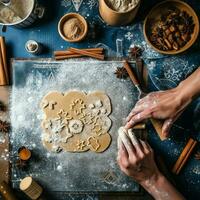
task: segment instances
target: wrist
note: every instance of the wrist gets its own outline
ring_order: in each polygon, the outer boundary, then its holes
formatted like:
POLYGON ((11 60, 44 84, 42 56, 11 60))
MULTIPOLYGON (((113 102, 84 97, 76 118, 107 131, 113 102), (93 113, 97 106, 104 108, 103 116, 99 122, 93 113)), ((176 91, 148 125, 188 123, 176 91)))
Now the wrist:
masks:
POLYGON ((193 74, 183 81, 177 86, 177 90, 179 91, 180 95, 183 100, 189 100, 191 101, 200 95, 200 79, 199 81, 200 73, 200 66, 193 74))
POLYGON ((146 191, 154 197, 154 199, 159 199, 166 200, 170 199, 185 200, 185 199, 174 187, 160 172, 159 174, 155 179, 155 177, 145 181, 142 185, 146 191))
POLYGON ((191 89, 192 88, 187 86, 189 85, 186 85, 186 84, 184 81, 182 82, 178 85, 176 89, 177 93, 176 94, 176 98, 181 108, 182 105, 188 106, 186 105, 190 104, 195 97, 196 96, 195 92, 191 89))
POLYGON ((162 185, 162 183, 165 178, 159 171, 158 173, 157 173, 153 175, 149 178, 144 181, 143 181, 139 184, 146 190, 150 192, 152 188, 159 186, 161 183, 162 185))

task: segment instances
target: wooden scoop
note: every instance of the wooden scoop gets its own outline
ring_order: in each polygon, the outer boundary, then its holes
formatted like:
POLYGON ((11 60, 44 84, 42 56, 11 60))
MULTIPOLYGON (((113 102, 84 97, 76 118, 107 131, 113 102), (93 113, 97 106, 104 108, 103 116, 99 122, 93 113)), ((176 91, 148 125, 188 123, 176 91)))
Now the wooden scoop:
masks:
MULTIPOLYGON (((126 61, 124 61, 124 67, 127 71, 127 72, 133 83, 137 89, 139 93, 139 99, 140 99, 146 96, 147 94, 143 92, 140 86, 139 82, 136 77, 131 68, 128 62, 126 61)), ((163 121, 151 118, 150 119, 150 120, 155 129, 159 136, 162 141, 167 139, 166 137, 162 135, 162 131, 163 121)))

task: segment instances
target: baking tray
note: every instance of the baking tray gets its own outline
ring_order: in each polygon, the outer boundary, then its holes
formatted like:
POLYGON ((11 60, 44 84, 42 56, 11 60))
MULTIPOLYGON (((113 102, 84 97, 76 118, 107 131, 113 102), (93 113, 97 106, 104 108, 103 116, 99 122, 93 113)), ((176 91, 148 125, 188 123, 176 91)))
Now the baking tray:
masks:
MULTIPOLYGON (((20 179, 26 176, 32 176, 42 185, 50 191, 61 192, 121 192, 140 192, 139 185, 135 183, 132 179, 124 175, 120 170, 116 162, 117 152, 117 130, 123 123, 126 117, 137 100, 138 96, 137 92, 129 79, 125 80, 117 79, 114 73, 117 67, 122 67, 124 62, 118 61, 98 61, 90 60, 57 62, 50 59, 43 59, 39 60, 13 60, 12 64, 13 72, 13 85, 11 97, 11 117, 12 131, 11 135, 12 157, 12 183, 14 188, 18 188, 20 179), (90 152, 84 153, 70 153, 64 152, 57 154, 49 152, 43 147, 41 140, 41 134, 42 130, 40 125, 43 118, 43 114, 39 106, 42 98, 50 91, 54 91, 65 92, 71 90, 80 90, 88 93, 97 90, 104 91, 110 97, 112 104, 112 113, 110 117, 113 122, 110 132, 112 139, 112 143, 108 150, 99 154, 90 152), (26 146, 32 150, 33 157, 26 171, 20 170, 15 166, 17 149, 21 146, 26 146)), ((131 65, 135 68, 135 62, 131 65)))

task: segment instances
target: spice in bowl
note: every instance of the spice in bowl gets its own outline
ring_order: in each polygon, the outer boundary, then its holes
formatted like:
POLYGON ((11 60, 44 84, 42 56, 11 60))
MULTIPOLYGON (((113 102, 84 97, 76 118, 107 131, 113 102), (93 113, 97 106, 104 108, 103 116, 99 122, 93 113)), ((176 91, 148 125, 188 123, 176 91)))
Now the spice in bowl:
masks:
POLYGON ((41 53, 42 48, 41 44, 36 41, 32 40, 28 40, 25 45, 25 48, 27 52, 33 54, 37 54, 41 53))
POLYGON ((70 40, 78 39, 84 32, 84 27, 83 23, 78 19, 76 18, 72 18, 68 20, 64 23, 63 28, 63 32, 66 37, 70 40))
POLYGON ((87 33, 88 29, 86 20, 80 15, 76 13, 69 13, 62 17, 59 23, 58 29, 60 34, 63 39, 69 42, 78 42, 84 39, 87 33))
POLYGON ((31 151, 27 148, 23 146, 19 148, 18 151, 19 158, 24 161, 28 161, 31 157, 31 151))
POLYGON ((131 10, 137 6, 140 0, 106 0, 107 5, 113 10, 117 12, 127 12, 131 10))
POLYGON ((179 8, 175 7, 171 7, 166 14, 165 14, 161 16, 159 21, 153 25, 150 34, 150 40, 154 46, 160 50, 165 51, 173 50, 177 51, 179 50, 187 44, 191 39, 195 26, 194 22, 193 17, 189 15, 186 11, 180 10, 179 8))

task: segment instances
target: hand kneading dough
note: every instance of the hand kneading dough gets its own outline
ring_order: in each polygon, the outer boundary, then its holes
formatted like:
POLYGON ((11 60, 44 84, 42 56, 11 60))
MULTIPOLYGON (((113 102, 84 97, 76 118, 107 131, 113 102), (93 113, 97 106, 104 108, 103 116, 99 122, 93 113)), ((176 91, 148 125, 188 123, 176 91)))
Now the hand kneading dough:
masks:
POLYGON ((45 114, 45 118, 42 122, 42 127, 44 131, 42 134, 42 141, 45 147, 46 148, 51 151, 58 152, 62 151, 62 150, 70 152, 85 152, 89 150, 96 152, 102 152, 106 150, 109 146, 111 142, 111 137, 108 132, 111 126, 111 121, 109 117, 111 110, 111 103, 109 97, 105 93, 101 92, 96 92, 88 94, 78 91, 71 91, 64 94, 57 92, 51 92, 42 99, 41 106, 45 114))

